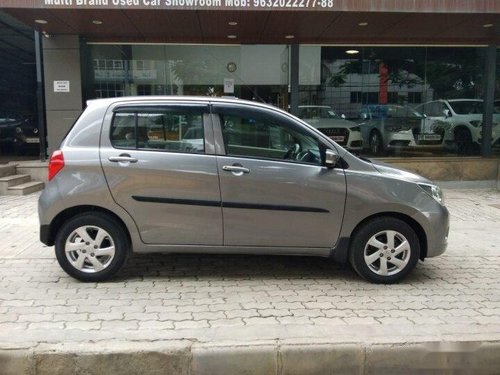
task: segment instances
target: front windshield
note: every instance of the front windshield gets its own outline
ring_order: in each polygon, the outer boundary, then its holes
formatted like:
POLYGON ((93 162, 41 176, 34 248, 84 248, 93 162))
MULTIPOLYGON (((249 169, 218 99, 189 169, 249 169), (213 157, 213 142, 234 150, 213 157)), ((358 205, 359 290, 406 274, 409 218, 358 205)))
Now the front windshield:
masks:
POLYGON ((340 118, 331 107, 321 106, 323 107, 315 106, 309 107, 299 107, 299 118, 304 119, 325 119, 340 118))
POLYGON ((392 105, 375 105, 373 106, 369 106, 370 113, 372 118, 423 118, 424 116, 418 112, 408 106, 392 105))
MULTIPOLYGON (((461 100, 463 101, 450 101, 450 104, 453 110, 456 114, 463 115, 474 114, 478 114, 482 115, 484 111, 484 105, 483 101, 461 100)), ((498 107, 494 107, 494 113, 500 113, 498 107)))

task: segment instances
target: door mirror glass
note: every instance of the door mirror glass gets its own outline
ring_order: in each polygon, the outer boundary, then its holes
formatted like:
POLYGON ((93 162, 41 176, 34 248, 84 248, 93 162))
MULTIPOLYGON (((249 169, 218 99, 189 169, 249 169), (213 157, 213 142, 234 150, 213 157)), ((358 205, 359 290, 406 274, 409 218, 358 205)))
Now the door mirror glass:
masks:
POLYGON ((340 158, 338 154, 334 151, 330 149, 328 149, 326 150, 325 161, 325 166, 330 169, 335 167, 340 158))

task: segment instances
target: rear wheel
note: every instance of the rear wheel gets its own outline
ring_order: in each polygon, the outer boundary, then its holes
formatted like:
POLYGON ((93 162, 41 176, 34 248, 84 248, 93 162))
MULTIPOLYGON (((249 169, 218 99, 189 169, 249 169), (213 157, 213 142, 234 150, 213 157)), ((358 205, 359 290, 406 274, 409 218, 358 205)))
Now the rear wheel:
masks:
POLYGON ((91 282, 103 281, 113 276, 123 266, 128 254, 128 240, 121 225, 113 217, 100 213, 84 213, 71 218, 64 224, 56 235, 55 244, 56 257, 61 267, 71 276, 79 280, 91 282))
POLYGON ((368 280, 375 283, 386 283, 388 284, 397 282, 404 278, 415 266, 419 258, 420 252, 420 247, 419 240, 414 230, 407 224, 403 221, 395 218, 387 217, 380 217, 369 221, 362 226, 354 235, 351 244, 349 256, 350 262, 354 269, 359 275, 368 280))

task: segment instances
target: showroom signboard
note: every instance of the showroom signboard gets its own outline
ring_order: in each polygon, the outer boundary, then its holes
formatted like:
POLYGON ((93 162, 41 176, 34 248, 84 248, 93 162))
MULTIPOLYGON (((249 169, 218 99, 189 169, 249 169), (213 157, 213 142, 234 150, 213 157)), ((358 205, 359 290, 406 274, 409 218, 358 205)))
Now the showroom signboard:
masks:
POLYGON ((450 0, 430 1, 384 0, 249 0, 0 0, 0 7, 13 8, 90 9, 177 9, 252 10, 325 11, 323 10, 358 12, 441 12, 451 13, 465 12, 496 13, 500 12, 500 2, 496 1, 473 0, 463 1, 450 0))

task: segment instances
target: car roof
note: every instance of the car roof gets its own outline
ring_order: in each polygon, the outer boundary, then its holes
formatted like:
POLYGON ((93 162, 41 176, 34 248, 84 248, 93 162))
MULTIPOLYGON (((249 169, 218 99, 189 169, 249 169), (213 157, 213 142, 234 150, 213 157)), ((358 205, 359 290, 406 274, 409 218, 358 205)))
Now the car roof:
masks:
POLYGON ((201 102, 239 104, 244 104, 267 108, 275 110, 280 110, 280 109, 271 105, 259 102, 240 99, 233 97, 219 97, 197 96, 187 96, 178 95, 174 96, 128 96, 109 98, 103 98, 87 100, 87 106, 102 105, 106 105, 108 106, 112 104, 123 103, 159 102, 163 101, 166 102, 177 102, 181 101, 186 102, 201 102))

